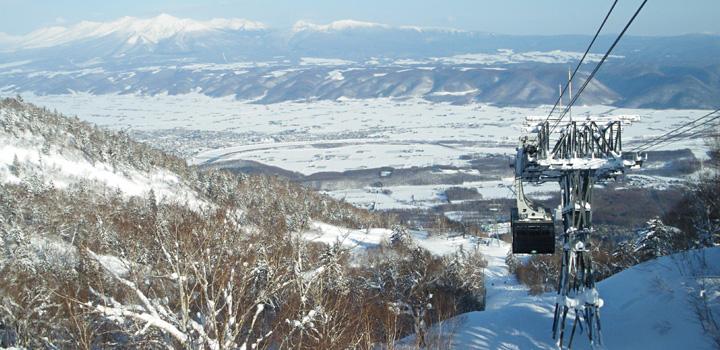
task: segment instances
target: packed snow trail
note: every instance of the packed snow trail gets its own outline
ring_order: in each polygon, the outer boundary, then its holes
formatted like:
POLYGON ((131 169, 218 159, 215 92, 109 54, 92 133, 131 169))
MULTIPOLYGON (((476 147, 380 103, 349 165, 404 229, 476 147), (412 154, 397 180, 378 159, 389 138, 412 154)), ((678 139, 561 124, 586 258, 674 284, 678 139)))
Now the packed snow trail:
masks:
MULTIPOLYGON (((717 317, 720 311, 720 246, 663 257, 628 269, 598 283, 597 287, 605 303, 601 310, 604 349, 702 349, 711 348, 710 339, 700 326, 694 307, 698 305, 698 297, 704 297, 709 311, 717 317)), ((537 297, 529 296, 513 300, 500 308, 481 312, 473 312, 462 315, 453 320, 446 320, 444 324, 456 324, 453 329, 443 328, 444 339, 454 349, 559 349, 551 331, 556 294, 552 292, 537 297)), ((571 349, 592 349, 585 332, 575 335, 571 349)), ((412 336, 402 342, 411 344, 412 336)))
MULTIPOLYGON (((720 312, 720 246, 661 258, 635 266, 598 283, 597 288, 605 304, 600 310, 604 348, 611 349, 698 349, 710 348, 709 338, 700 325, 694 307, 698 297, 705 297, 711 311, 717 316, 720 312)), ((505 259, 511 246, 505 242, 468 236, 440 237, 428 237, 427 232, 417 231, 412 233, 415 243, 437 255, 446 255, 458 251, 461 246, 468 251, 477 246, 489 262, 484 274, 487 291, 486 311, 470 312, 442 322, 442 337, 437 337, 439 325, 435 325, 435 337, 453 349, 558 349, 556 340, 552 339, 552 326, 557 292, 552 292, 539 296, 530 296, 526 287, 519 284, 513 275, 509 275, 505 259)), ((339 229, 330 225, 316 224, 315 231, 309 239, 333 243, 338 238, 346 237, 344 242, 353 249, 364 249, 378 244, 389 236, 391 230, 375 229, 371 231, 339 229)), ((592 349, 585 333, 576 332, 571 349, 592 349)), ((414 336, 402 340, 398 345, 414 346, 414 336)))
POLYGON ((512 301, 528 296, 529 292, 528 288, 517 281, 514 275, 509 274, 509 270, 505 260, 510 250, 511 244, 495 239, 483 239, 479 242, 478 247, 488 261, 488 265, 485 271, 485 277, 486 299, 485 310, 495 310, 504 307, 512 301))

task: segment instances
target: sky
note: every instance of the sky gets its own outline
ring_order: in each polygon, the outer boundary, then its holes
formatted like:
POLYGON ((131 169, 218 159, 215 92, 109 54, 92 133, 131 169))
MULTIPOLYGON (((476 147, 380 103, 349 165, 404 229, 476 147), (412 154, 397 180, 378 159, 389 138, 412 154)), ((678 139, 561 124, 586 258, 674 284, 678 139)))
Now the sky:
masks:
MULTIPOLYGON (((82 21, 109 22, 127 16, 142 18, 151 18, 164 13, 180 18, 207 20, 214 18, 241 18, 262 22, 272 28, 282 29, 292 27, 298 20, 317 24, 326 24, 339 20, 349 19, 366 22, 425 27, 439 27, 515 35, 543 35, 576 34, 594 35, 613 2, 612 0, 449 0, 221 0, 211 1, 189 0, 133 0, 113 1, 79 0, 62 1, 54 0, 0 0, 0 32, 11 35, 25 35, 37 29, 53 26, 69 27, 82 21)), ((720 22, 717 17, 720 12, 720 0, 649 0, 626 35, 661 36, 700 33, 720 34, 720 22)), ((615 34, 620 32, 643 0, 619 0, 604 33, 615 34)))

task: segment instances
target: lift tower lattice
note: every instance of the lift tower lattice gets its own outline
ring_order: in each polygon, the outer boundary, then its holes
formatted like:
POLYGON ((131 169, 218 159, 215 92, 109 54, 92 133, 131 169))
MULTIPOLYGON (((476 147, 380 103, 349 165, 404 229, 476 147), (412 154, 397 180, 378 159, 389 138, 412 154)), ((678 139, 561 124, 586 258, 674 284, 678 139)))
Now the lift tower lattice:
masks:
MULTIPOLYGON (((525 198, 522 188, 522 182, 542 183, 547 182, 559 182, 561 190, 561 206, 563 227, 562 240, 562 257, 553 327, 553 338, 557 340, 560 347, 564 344, 566 332, 565 324, 569 314, 574 320, 568 342, 568 349, 572 344, 573 336, 578 326, 586 330, 593 348, 602 346, 601 326, 599 309, 603 302, 596 289, 592 261, 590 236, 592 232, 592 201, 594 184, 614 179, 628 169, 639 168, 646 157, 644 153, 622 153, 622 126, 640 118, 634 117, 611 118, 599 117, 571 121, 560 130, 551 149, 551 132, 549 120, 534 124, 530 117, 526 122, 532 129, 520 139, 515 163, 516 189, 519 214, 513 218, 513 249, 524 244, 523 240, 532 235, 530 228, 550 219, 550 211, 525 198)), ((554 233, 551 237, 554 243, 554 233)))

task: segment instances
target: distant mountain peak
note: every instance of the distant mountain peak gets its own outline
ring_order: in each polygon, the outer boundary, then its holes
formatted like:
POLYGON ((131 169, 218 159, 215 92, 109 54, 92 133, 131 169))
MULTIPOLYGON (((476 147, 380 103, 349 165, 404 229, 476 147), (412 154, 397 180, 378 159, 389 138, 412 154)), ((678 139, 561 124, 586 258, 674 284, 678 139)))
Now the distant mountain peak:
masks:
POLYGON ((190 19, 181 19, 168 14, 161 14, 154 18, 144 19, 127 16, 111 22, 104 23, 84 21, 70 27, 53 27, 39 29, 25 36, 8 36, 0 37, 6 44, 6 50, 48 47, 63 44, 78 40, 101 37, 113 34, 126 36, 128 43, 133 44, 138 42, 149 43, 156 43, 161 40, 168 38, 180 33, 217 30, 240 30, 251 31, 268 29, 264 23, 235 18, 227 19, 218 18, 208 21, 198 21, 190 19))
POLYGON ((292 29, 296 31, 309 30, 328 32, 335 31, 358 28, 369 28, 374 27, 389 28, 389 26, 381 24, 372 23, 368 22, 363 22, 351 20, 344 20, 336 21, 326 25, 320 25, 300 20, 295 23, 292 29))
POLYGON ((420 32, 427 31, 460 32, 467 32, 463 30, 445 28, 406 26, 397 26, 385 24, 358 21, 347 19, 332 22, 326 25, 319 25, 303 21, 297 21, 293 27, 293 31, 312 30, 326 32, 333 32, 349 30, 364 29, 391 29, 420 32))
POLYGON ((266 30, 269 28, 263 23, 244 19, 232 18, 228 19, 222 18, 216 18, 206 22, 211 26, 217 29, 238 30, 245 30, 249 31, 256 30, 266 30))
POLYGON ((120 27, 117 32, 130 34, 132 35, 127 42, 132 44, 139 41, 156 43, 163 39, 168 38, 180 33, 217 29, 207 23, 188 19, 180 19, 167 14, 163 14, 151 19, 133 19, 126 24, 128 26, 120 27))

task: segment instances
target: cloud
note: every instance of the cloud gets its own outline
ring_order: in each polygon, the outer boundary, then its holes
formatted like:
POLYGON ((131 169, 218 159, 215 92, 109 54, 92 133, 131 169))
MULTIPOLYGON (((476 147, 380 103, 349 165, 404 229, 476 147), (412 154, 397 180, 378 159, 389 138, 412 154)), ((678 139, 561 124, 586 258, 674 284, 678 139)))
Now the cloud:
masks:
POLYGON ((61 25, 67 23, 67 20, 65 18, 61 17, 57 17, 55 20, 55 24, 61 25))

